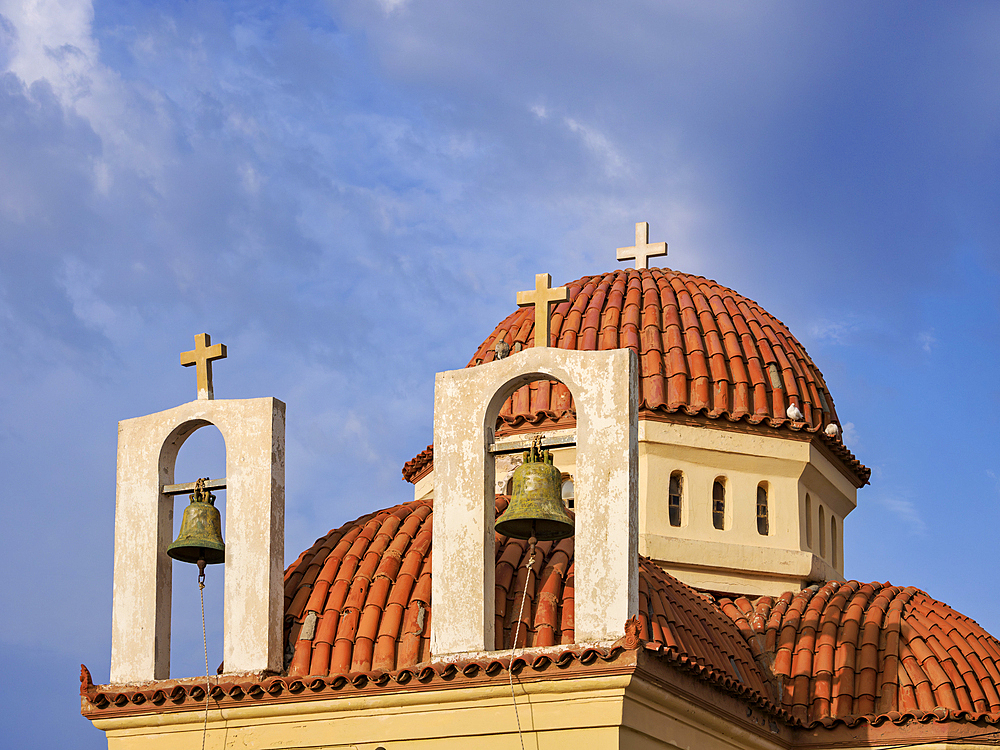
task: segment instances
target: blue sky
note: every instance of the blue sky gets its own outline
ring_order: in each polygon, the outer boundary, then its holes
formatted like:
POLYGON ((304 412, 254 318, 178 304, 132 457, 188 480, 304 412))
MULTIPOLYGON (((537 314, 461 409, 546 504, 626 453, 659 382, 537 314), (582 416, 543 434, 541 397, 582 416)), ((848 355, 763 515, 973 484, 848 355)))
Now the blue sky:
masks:
MULTIPOLYGON (((195 397, 194 374, 177 363, 202 330, 229 346, 229 359, 216 365, 216 397, 278 396, 288 404, 287 558, 351 517, 410 497, 399 468, 431 440, 433 373, 462 366, 540 271, 559 283, 616 268, 614 248, 632 243, 634 221, 650 221, 652 240, 670 243, 669 267, 709 276, 757 301, 789 325, 826 375, 853 450, 874 472, 844 530, 848 576, 919 586, 1000 634, 1000 609, 991 586, 1000 493, 998 350, 1000 270, 1000 6, 994 3, 449 2, 432 0, 349 0, 325 2, 88 2, 81 0, 0 1, 0 469, 3 473, 0 634, 4 735, 36 747, 103 747, 103 736, 78 715, 77 674, 81 660, 104 682, 109 668, 116 421, 171 407, 195 397)), ((174 672, 194 674, 203 670, 195 588, 176 571, 174 672)), ((221 475, 221 437, 202 431, 182 451, 177 475, 221 475)), ((220 632, 221 576, 209 590, 209 637, 220 632)))

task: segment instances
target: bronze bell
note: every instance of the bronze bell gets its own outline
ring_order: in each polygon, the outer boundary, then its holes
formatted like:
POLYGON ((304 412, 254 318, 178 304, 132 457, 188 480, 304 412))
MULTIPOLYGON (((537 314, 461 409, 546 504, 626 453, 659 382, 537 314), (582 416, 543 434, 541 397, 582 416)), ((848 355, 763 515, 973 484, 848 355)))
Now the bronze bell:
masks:
POLYGON ((196 483, 195 491, 190 496, 190 504, 185 508, 177 538, 167 549, 167 554, 172 558, 183 562, 196 563, 203 560, 205 564, 216 564, 225 562, 225 546, 222 535, 221 513, 214 505, 215 496, 204 488, 204 479, 199 479, 196 483))
POLYGON ((552 464, 551 452, 541 449, 540 441, 536 441, 531 450, 524 453, 523 463, 514 471, 512 496, 509 505, 495 525, 497 532, 509 537, 542 541, 562 539, 574 535, 574 520, 567 512, 562 500, 561 483, 561 473, 552 464))

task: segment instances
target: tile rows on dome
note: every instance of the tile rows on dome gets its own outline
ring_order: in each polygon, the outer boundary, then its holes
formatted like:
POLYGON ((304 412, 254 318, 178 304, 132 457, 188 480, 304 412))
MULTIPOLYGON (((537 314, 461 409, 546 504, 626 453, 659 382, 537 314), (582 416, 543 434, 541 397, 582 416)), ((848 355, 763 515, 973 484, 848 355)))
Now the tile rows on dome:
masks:
MULTIPOLYGON (((772 427, 790 421, 785 413, 791 402, 799 405, 807 425, 814 429, 836 419, 833 400, 818 369, 788 329, 754 302, 711 280, 656 267, 642 270, 626 269, 569 282, 570 299, 553 307, 551 345, 563 349, 596 350, 631 348, 639 355, 641 372, 640 397, 642 408, 728 416, 734 419, 768 420, 772 427)), ((501 322, 473 356, 470 366, 494 360, 494 345, 502 339, 515 350, 532 345, 533 321, 531 310, 518 310, 501 322)), ((566 387, 555 383, 550 390, 536 387, 533 394, 514 395, 509 414, 572 408, 566 387)))

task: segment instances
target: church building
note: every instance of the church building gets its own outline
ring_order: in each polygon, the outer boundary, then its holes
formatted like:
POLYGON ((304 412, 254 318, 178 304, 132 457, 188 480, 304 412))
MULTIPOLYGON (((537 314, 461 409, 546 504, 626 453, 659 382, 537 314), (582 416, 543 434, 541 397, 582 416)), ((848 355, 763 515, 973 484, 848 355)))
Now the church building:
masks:
POLYGON ((226 352, 203 333, 181 361, 198 368, 199 399, 173 409, 119 423, 111 683, 95 686, 86 667, 81 670, 81 713, 106 733, 110 750, 208 748, 319 748, 363 750, 731 749, 994 747, 1000 744, 1000 642, 974 622, 917 588, 844 580, 844 522, 871 474, 844 443, 839 416, 821 371, 786 326, 755 302, 712 280, 648 264, 667 244, 648 242, 648 224, 639 223, 633 247, 618 249, 618 260, 636 264, 553 287, 545 273, 476 349, 465 368, 436 375, 433 442, 402 467, 414 500, 337 524, 284 570, 284 405, 276 399, 214 400, 210 364, 226 352), (224 661, 217 675, 176 677, 169 674, 171 558, 211 561, 208 543, 173 540, 174 498, 192 493, 191 518, 211 518, 211 488, 226 487, 224 661), (208 423, 218 427, 226 441, 226 478, 174 485, 174 462, 183 440, 208 423), (535 475, 552 479, 541 491, 535 475))

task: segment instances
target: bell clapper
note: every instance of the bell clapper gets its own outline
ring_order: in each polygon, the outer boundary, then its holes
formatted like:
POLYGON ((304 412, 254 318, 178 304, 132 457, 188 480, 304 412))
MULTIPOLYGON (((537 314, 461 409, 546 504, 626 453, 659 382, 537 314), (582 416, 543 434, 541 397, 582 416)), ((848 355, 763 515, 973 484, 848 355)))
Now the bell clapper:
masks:
POLYGON ((206 561, 203 553, 196 562, 199 571, 198 578, 199 588, 204 590, 205 584, 205 575, 206 561))

